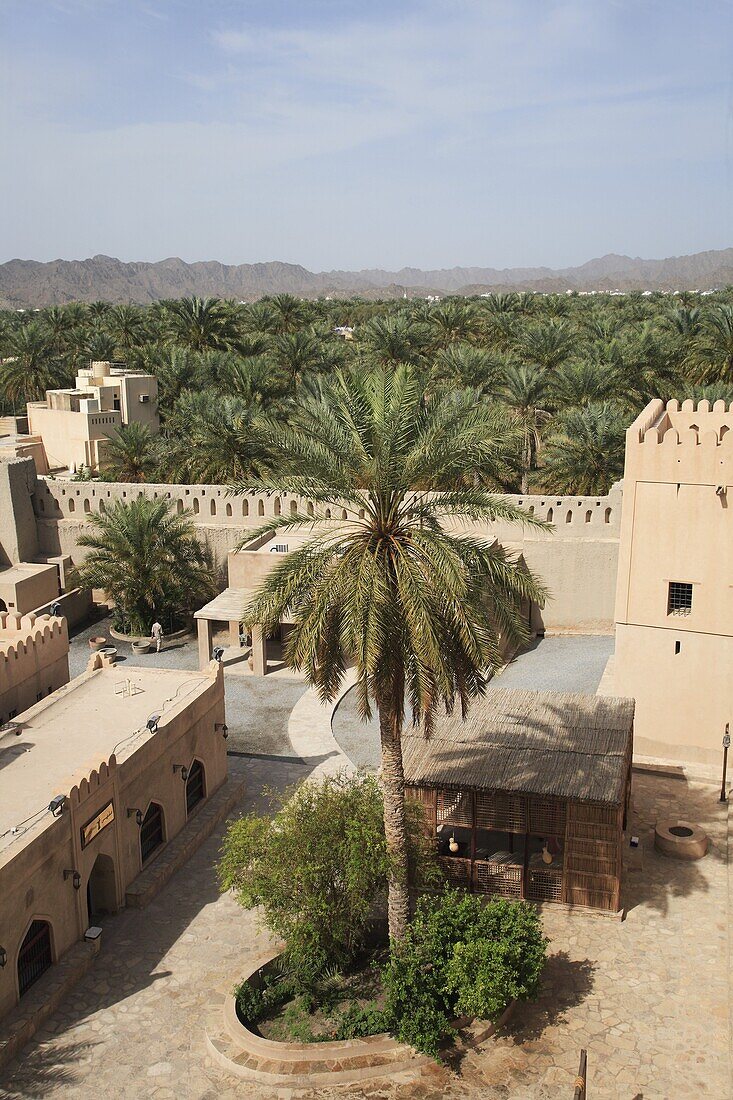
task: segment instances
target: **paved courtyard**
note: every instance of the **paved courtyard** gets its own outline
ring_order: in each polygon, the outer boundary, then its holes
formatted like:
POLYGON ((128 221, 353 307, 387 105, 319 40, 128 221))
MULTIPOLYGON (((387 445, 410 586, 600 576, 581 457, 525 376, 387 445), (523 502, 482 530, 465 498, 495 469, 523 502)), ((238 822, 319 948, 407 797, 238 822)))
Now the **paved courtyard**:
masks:
MULTIPOLYGON (((319 1089, 304 1096, 418 1100, 553 1100, 571 1097, 580 1047, 589 1048, 589 1100, 670 1100, 675 1097, 731 1097, 728 814, 712 785, 693 782, 680 774, 636 773, 632 827, 642 837, 642 867, 626 874, 625 921, 581 912, 570 914, 547 907, 542 917, 550 942, 550 959, 540 1000, 518 1010, 507 1029, 452 1067, 432 1067, 413 1080, 319 1089), (704 861, 687 864, 669 860, 652 851, 653 822, 671 812, 681 812, 708 830, 713 846, 704 861)), ((268 942, 254 912, 241 911, 230 896, 218 894, 214 871, 221 833, 210 839, 146 910, 127 910, 106 922, 102 956, 0 1082, 0 1096, 7 1098, 139 1098, 200 1100, 290 1098, 291 1090, 251 1084, 228 1077, 207 1057, 203 1027, 210 991, 230 991, 249 958, 260 955, 268 942)), ((265 784, 282 788, 317 769, 338 767, 343 761, 312 699, 305 695, 292 713, 288 733, 310 765, 281 760, 230 758, 231 770, 247 773, 248 789, 243 809, 262 806, 261 791, 265 784)))

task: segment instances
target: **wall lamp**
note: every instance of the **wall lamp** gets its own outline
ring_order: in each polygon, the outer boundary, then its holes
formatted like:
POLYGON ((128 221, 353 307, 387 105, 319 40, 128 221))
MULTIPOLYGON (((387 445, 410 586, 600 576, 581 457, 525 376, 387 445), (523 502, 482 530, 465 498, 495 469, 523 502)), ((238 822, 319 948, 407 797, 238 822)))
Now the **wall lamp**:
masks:
POLYGON ((0 968, 4 968, 6 966, 8 955, 7 957, 7 952, 4 947, 0 946, 0 968))
POLYGON ((228 727, 226 723, 215 723, 215 732, 220 732, 225 740, 228 738, 228 727))
POLYGON ((136 823, 141 829, 143 822, 143 816, 142 811, 138 808, 127 808, 127 817, 129 818, 135 816, 136 823))
POLYGON ((160 719, 160 714, 152 714, 148 719, 146 725, 147 730, 152 734, 156 733, 158 728, 158 723, 160 719))
POLYGON ((221 664, 225 650, 225 647, 221 646, 214 646, 212 653, 212 658, 217 662, 221 664))
POLYGON ((62 814, 66 799, 66 795, 58 795, 53 798, 49 804, 48 809, 54 817, 58 817, 62 814))
POLYGON ((179 770, 181 774, 181 778, 184 783, 187 782, 188 776, 188 771, 187 767, 181 764, 173 764, 173 772, 175 773, 179 770))
POLYGON ((69 869, 64 869, 63 874, 64 881, 71 878, 74 889, 79 890, 81 886, 81 875, 77 870, 69 869))

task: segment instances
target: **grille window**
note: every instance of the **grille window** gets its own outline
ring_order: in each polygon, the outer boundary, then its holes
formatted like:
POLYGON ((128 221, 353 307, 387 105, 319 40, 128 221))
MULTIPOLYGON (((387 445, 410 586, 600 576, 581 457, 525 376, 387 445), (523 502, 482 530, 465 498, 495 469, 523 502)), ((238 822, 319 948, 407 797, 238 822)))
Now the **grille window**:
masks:
POLYGON ((186 797, 187 815, 204 797, 204 772, 202 764, 196 759, 192 765, 189 771, 186 787, 186 797))
POLYGON ((21 947, 18 959, 18 970, 19 990, 21 997, 27 990, 52 964, 52 959, 50 935, 50 928, 47 922, 34 920, 31 925, 21 947))
POLYGON ((163 842, 163 819, 161 806, 152 802, 144 818, 140 831, 141 856, 143 864, 150 856, 163 842))
POLYGON ((668 614, 683 615, 687 615, 691 612, 692 605, 693 587, 691 583, 681 582, 669 582, 668 605, 668 614))

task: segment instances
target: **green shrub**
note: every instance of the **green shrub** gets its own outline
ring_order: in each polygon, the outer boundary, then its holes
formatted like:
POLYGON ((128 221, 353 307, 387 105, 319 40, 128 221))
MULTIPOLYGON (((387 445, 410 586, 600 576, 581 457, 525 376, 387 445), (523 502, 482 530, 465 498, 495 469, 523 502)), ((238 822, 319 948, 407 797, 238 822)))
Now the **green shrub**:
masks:
MULTIPOLYGON (((299 988, 312 988, 330 969, 346 967, 363 945, 371 923, 385 914, 388 859, 384 837, 382 796, 377 779, 370 775, 339 776, 307 781, 295 790, 273 798, 275 813, 271 816, 248 815, 231 824, 225 837, 218 871, 222 889, 233 889, 240 903, 247 907, 262 906, 264 925, 286 943, 284 963, 299 988)), ((432 851, 420 828, 420 808, 412 803, 409 810, 411 859, 426 881, 430 879, 435 862, 432 851)))
POLYGON ((460 1013, 490 1020, 497 1018, 512 999, 530 999, 536 992, 545 959, 547 941, 543 936, 536 908, 525 903, 496 899, 488 902, 458 890, 447 890, 443 895, 422 899, 404 940, 394 946, 383 976, 387 998, 386 1018, 395 1037, 436 1058, 442 1041, 451 1031, 451 1020, 460 1013))

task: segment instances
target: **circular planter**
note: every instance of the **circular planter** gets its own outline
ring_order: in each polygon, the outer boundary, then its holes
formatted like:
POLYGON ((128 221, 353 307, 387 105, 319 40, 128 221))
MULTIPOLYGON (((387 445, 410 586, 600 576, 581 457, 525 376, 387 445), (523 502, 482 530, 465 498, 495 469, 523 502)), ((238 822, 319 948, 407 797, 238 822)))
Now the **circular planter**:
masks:
POLYGON ((132 650, 135 655, 142 655, 148 653, 151 647, 150 639, 146 640, 138 640, 132 641, 131 646, 132 650))
POLYGON ((116 647, 111 645, 105 645, 98 651, 103 655, 113 662, 117 660, 118 651, 116 647))
MULTIPOLYGON (((150 642, 150 637, 127 634, 117 631, 114 627, 110 626, 109 631, 110 635, 117 640, 129 642, 146 641, 150 642)), ((186 627, 179 630, 169 633, 164 634, 163 639, 164 644, 168 641, 178 640, 192 636, 190 628, 186 627)))
POLYGON ((92 651, 98 651, 103 649, 107 644, 107 638, 104 636, 94 636, 89 639, 89 646, 92 651))
MULTIPOLYGON (((294 1088, 361 1082, 421 1069, 435 1064, 433 1059, 396 1040, 386 1033, 351 1040, 311 1043, 293 1043, 270 1040, 255 1033, 240 1020, 234 994, 227 994, 221 1007, 210 1014, 207 1029, 208 1048, 217 1062, 229 1072, 243 1078, 273 1085, 287 1085, 294 1088)), ((500 1018, 494 1022, 461 1019, 455 1022, 462 1048, 476 1047, 494 1034, 511 1016, 516 1002, 511 1002, 500 1018)), ((257 987, 279 956, 269 952, 245 979, 257 987)))
POLYGON ((655 828, 655 848, 664 855, 674 858, 688 861, 700 859, 708 852, 709 839, 703 830, 686 821, 674 818, 670 820, 658 822, 655 828))

